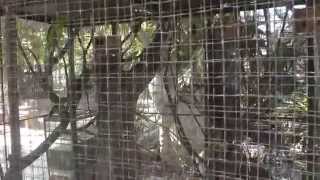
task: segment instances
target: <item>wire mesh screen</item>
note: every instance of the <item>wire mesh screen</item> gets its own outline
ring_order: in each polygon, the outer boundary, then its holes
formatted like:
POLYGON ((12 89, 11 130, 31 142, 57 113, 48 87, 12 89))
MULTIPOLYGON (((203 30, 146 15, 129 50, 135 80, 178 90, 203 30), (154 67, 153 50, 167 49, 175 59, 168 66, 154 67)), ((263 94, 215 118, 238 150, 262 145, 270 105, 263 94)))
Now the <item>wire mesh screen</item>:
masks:
POLYGON ((190 180, 251 179, 298 180, 320 180, 320 100, 320 46, 320 2, 314 0, 120 0, 0 0, 1 28, 1 73, 0 180, 190 180))

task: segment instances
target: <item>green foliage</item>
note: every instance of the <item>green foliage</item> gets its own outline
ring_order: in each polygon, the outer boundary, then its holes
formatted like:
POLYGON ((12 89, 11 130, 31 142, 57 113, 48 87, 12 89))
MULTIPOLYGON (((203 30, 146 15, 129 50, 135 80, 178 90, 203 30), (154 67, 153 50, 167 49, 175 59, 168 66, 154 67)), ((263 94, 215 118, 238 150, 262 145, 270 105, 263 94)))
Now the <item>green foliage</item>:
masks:
MULTIPOLYGON (((39 61, 39 63, 43 63, 44 58, 45 54, 45 48, 44 48, 46 43, 45 38, 46 31, 48 27, 44 24, 33 22, 29 22, 18 18, 17 23, 18 36, 21 43, 21 45, 24 49, 25 53, 32 64, 37 62, 35 61, 39 61)), ((20 50, 19 48, 18 59, 18 63, 23 66, 24 64, 24 59, 20 50)))
POLYGON ((53 54, 54 52, 54 51, 58 46, 60 41, 63 39, 64 35, 64 28, 67 22, 66 23, 66 18, 62 17, 58 17, 54 23, 50 26, 47 33, 46 40, 47 43, 46 46, 47 51, 48 50, 50 56, 52 52, 53 54))
POLYGON ((282 100, 274 110, 273 115, 275 117, 293 117, 293 115, 297 117, 300 116, 301 116, 308 112, 308 107, 309 99, 305 92, 301 89, 298 89, 293 92, 288 96, 282 96, 281 99, 282 100))
POLYGON ((294 91, 291 96, 290 99, 292 102, 289 106, 289 108, 293 109, 294 113, 295 112, 305 113, 308 112, 309 97, 303 92, 301 91, 294 91))
MULTIPOLYGON (((204 26, 203 20, 198 17, 195 17, 190 20, 189 18, 181 18, 177 23, 177 28, 175 44, 171 52, 171 61, 177 62, 177 72, 181 78, 188 68, 193 76, 201 76, 204 72, 203 64, 204 56, 204 50, 203 45, 201 42, 204 33, 201 28, 204 26)), ((196 77, 189 77, 192 78, 198 78, 196 77)))
POLYGON ((155 23, 151 21, 146 21, 148 22, 143 22, 141 25, 141 30, 138 34, 137 39, 144 47, 147 47, 152 41, 154 36, 155 30, 156 32, 156 27, 155 23))
MULTIPOLYGON (((140 57, 143 52, 145 48, 147 48, 152 41, 154 37, 154 34, 156 30, 156 26, 155 22, 151 21, 142 22, 139 28, 140 30, 135 34, 133 33, 127 41, 123 43, 123 48, 122 46, 123 52, 124 66, 124 70, 128 70, 132 66, 140 61, 140 57)), ((127 31, 124 33, 125 37, 130 34, 128 27, 129 26, 123 25, 119 27, 124 27, 127 31)), ((134 26, 132 30, 131 28, 131 31, 135 31, 134 26)))

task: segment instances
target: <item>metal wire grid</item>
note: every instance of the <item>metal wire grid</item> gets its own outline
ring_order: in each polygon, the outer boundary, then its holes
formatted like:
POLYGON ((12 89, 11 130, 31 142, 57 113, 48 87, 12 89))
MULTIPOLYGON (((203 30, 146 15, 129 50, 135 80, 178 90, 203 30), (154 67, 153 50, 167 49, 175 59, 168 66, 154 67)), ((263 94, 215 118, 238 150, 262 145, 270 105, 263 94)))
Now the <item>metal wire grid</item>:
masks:
POLYGON ((179 0, 111 1, 104 0, 5 1, 1 7, 3 27, 2 100, 2 126, 1 159, 4 179, 100 179, 216 179, 319 179, 318 95, 319 90, 318 77, 318 1, 273 0, 257 1, 224 0, 206 1, 179 0), (19 97, 12 95, 13 91, 19 91, 19 97), (19 108, 18 112, 11 110, 19 108), (32 151, 38 147, 38 152, 32 151), (17 132, 21 133, 17 139, 17 132), (24 110, 27 115, 23 117, 24 110))

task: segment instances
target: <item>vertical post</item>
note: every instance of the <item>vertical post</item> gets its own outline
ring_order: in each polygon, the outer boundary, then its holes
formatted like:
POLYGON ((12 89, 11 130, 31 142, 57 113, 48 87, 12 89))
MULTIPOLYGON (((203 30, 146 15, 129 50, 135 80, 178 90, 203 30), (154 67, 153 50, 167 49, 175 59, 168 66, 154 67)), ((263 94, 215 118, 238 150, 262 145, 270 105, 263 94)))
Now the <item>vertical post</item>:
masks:
POLYGON ((123 180, 132 180, 136 179, 137 172, 136 151, 136 139, 134 129, 134 123, 136 104, 138 97, 130 93, 135 92, 128 82, 128 79, 133 78, 121 72, 120 54, 121 44, 121 40, 119 36, 108 36, 107 38, 103 37, 99 37, 95 38, 94 48, 95 54, 95 71, 97 79, 98 104, 97 125, 98 132, 97 149, 97 171, 96 180, 108 179, 123 180))
POLYGON ((79 82, 77 80, 76 82, 75 71, 74 50, 75 46, 74 45, 74 37, 73 39, 74 28, 69 26, 68 31, 68 35, 71 40, 71 45, 69 49, 68 56, 70 69, 69 70, 69 77, 68 82, 69 80, 69 84, 68 91, 69 89, 68 95, 70 111, 69 109, 70 116, 69 114, 71 121, 70 120, 71 128, 71 137, 72 141, 73 157, 73 161, 74 175, 75 179, 80 179, 79 175, 78 156, 78 152, 77 148, 78 144, 78 136, 77 131, 76 112, 77 106, 76 97, 76 93, 82 93, 80 92, 74 92, 78 90, 72 87, 77 87, 79 82))
POLYGON ((117 107, 121 102, 121 87, 120 80, 121 76, 120 71, 121 71, 119 62, 121 45, 120 37, 116 36, 110 36, 106 38, 104 36, 95 38, 95 56, 97 84, 98 109, 97 122, 98 133, 97 168, 97 174, 96 179, 121 179, 121 175, 125 176, 119 167, 123 166, 122 159, 121 136, 123 127, 122 111, 121 107, 117 107))
POLYGON ((309 56, 307 65, 308 73, 307 71, 308 76, 307 81, 308 96, 309 98, 308 111, 309 111, 307 116, 308 130, 308 136, 309 136, 307 144, 308 144, 308 154, 310 154, 307 158, 307 172, 311 174, 309 175, 308 174, 303 176, 303 179, 306 180, 312 179, 313 165, 314 167, 313 161, 314 163, 313 155, 314 141, 313 143, 314 131, 314 113, 316 112, 314 99, 315 97, 315 90, 314 69, 314 58, 312 58, 313 54, 314 54, 313 45, 313 41, 312 37, 307 39, 308 43, 308 56, 309 56))
POLYGON ((205 139, 206 143, 207 168, 206 179, 218 179, 216 174, 219 169, 216 165, 217 164, 216 160, 221 156, 221 152, 219 152, 219 148, 217 148, 217 144, 215 143, 215 139, 223 140, 223 132, 215 130, 214 128, 223 128, 224 115, 223 114, 223 86, 222 61, 213 60, 216 58, 221 58, 221 53, 216 49, 221 49, 221 44, 213 44, 216 42, 212 42, 214 34, 215 34, 214 29, 210 28, 211 24, 209 22, 208 27, 207 39, 212 41, 206 42, 206 58, 207 66, 206 64, 207 72, 207 82, 206 93, 208 97, 206 99, 206 108, 208 112, 208 116, 206 122, 206 135, 205 139))
POLYGON ((104 74, 103 74, 106 70, 106 64, 105 60, 106 52, 106 39, 103 35, 102 37, 95 37, 94 44, 94 58, 96 79, 97 91, 96 95, 98 104, 97 125, 98 131, 97 144, 96 148, 97 148, 96 168, 95 177, 96 180, 101 179, 109 179, 110 170, 110 166, 108 166, 108 155, 107 148, 108 140, 107 142, 108 134, 108 126, 107 122, 103 122, 107 112, 103 112, 104 105, 102 101, 103 99, 103 90, 106 85, 105 79, 103 78, 104 74))
POLYGON ((312 148, 313 160, 312 179, 320 179, 320 167, 319 163, 318 163, 320 159, 319 150, 320 141, 319 140, 320 134, 319 130, 320 124, 319 126, 320 96, 320 64, 319 59, 320 51, 319 47, 320 43, 320 36, 318 24, 319 23, 317 11, 319 10, 319 3, 318 3, 314 0, 313 3, 312 9, 312 13, 313 15, 311 19, 313 20, 313 35, 314 35, 313 39, 314 45, 313 43, 314 49, 313 54, 314 76, 314 80, 315 84, 314 89, 314 97, 313 104, 315 112, 316 112, 314 117, 313 124, 313 136, 308 136, 313 139, 313 150, 312 148))
POLYGON ((21 144, 20 135, 19 112, 19 97, 17 79, 18 81, 17 72, 17 66, 18 68, 17 59, 17 35, 16 18, 13 14, 11 7, 7 6, 6 8, 5 27, 4 37, 5 37, 4 47, 5 59, 7 74, 8 95, 9 115, 9 120, 11 140, 11 152, 10 165, 14 171, 8 179, 17 180, 22 180, 22 172, 19 166, 19 161, 21 157, 21 144))
MULTIPOLYGON (((242 136, 248 129, 246 122, 240 116, 240 96, 241 82, 239 77, 241 70, 240 53, 239 49, 243 49, 242 44, 240 38, 240 26, 234 26, 235 23, 238 23, 240 15, 237 9, 234 9, 232 13, 233 19, 226 21, 221 17, 219 26, 212 26, 209 21, 206 39, 211 41, 206 42, 206 71, 207 76, 206 95, 207 95, 206 102, 207 119, 206 122, 206 147, 207 171, 206 178, 212 180, 239 178, 245 178, 249 176, 254 177, 264 178, 268 177, 267 172, 258 166, 250 167, 246 164, 238 164, 242 159, 242 151, 237 144, 243 140, 242 136), (239 43, 235 43, 236 39, 239 43)), ((220 14, 223 18, 225 12, 221 11, 220 14)))
MULTIPOLYGON (((2 22, 0 17, 0 81, 1 83, 0 88, 1 98, 0 100, 2 105, 1 106, 2 114, 0 117, 2 119, 1 123, 3 124, 3 128, 2 129, 4 133, 3 138, 4 143, 5 147, 7 147, 7 137, 5 131, 6 133, 6 128, 4 125, 6 121, 6 113, 5 102, 4 83, 4 70, 3 55, 2 42, 3 44, 2 37, 2 22)), ((7 149, 8 148, 4 148, 4 154, 6 158, 5 165, 6 168, 8 168, 7 155, 7 149)), ((0 167, 0 179, 3 179, 4 175, 3 167, 1 165, 0 167)))
POLYGON ((318 25, 318 16, 317 12, 319 5, 315 0, 308 0, 306 3, 307 7, 304 12, 306 19, 307 17, 306 26, 307 27, 304 31, 313 33, 313 37, 307 38, 308 46, 308 66, 307 79, 309 103, 307 119, 308 127, 308 143, 307 170, 308 174, 304 175, 303 178, 308 180, 319 179, 320 175, 320 167, 318 163, 320 159, 317 147, 319 144, 319 118, 320 102, 319 98, 320 94, 320 80, 319 78, 320 74, 319 57, 320 53, 319 46, 320 42, 320 37, 318 25))

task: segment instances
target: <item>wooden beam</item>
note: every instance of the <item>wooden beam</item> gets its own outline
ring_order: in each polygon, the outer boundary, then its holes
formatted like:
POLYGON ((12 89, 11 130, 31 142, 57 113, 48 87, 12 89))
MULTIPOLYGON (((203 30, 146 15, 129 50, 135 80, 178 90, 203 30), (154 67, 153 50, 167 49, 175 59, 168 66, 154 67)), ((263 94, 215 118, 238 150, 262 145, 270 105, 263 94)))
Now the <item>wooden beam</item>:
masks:
MULTIPOLYGON (((121 78, 121 69, 119 69, 121 41, 120 37, 116 36, 109 36, 106 38, 104 36, 95 38, 94 45, 94 51, 95 71, 97 79, 97 94, 98 104, 97 125, 98 133, 97 152, 96 179, 108 179, 109 177, 112 179, 120 179, 121 175, 120 173, 125 171, 126 167, 119 167, 129 160, 125 159, 121 155, 126 151, 123 148, 122 143, 123 123, 126 116, 122 116, 122 106, 118 107, 116 106, 122 103, 121 96, 121 89, 119 89, 119 85, 121 78)), ((123 180, 127 180, 127 178, 123 178, 123 180)), ((127 174, 123 174, 124 177, 127 174)))
POLYGON ((8 96, 9 114, 9 119, 11 142, 10 169, 11 168, 13 169, 13 173, 12 173, 4 179, 17 180, 22 180, 22 172, 20 168, 21 150, 20 124, 19 119, 19 98, 18 85, 18 81, 17 66, 18 68, 17 59, 17 39, 16 41, 17 35, 16 18, 13 14, 12 11, 8 8, 5 19, 5 35, 4 33, 5 40, 4 42, 5 46, 4 50, 5 56, 5 60, 7 75, 8 96))
MULTIPOLYGON (((112 1, 98 0, 92 0, 88 1, 80 0, 49 0, 45 2, 41 1, 31 2, 23 0, 17 0, 16 7, 18 16, 22 18, 29 19, 51 23, 55 19, 59 17, 65 17, 71 25, 81 25, 85 26, 95 24, 105 24, 108 22, 126 22, 133 21, 138 18, 146 17, 159 18, 166 18, 171 17, 174 15, 181 16, 198 15, 209 14, 213 12, 218 13, 221 7, 220 0, 205 0, 201 1, 187 0, 168 0, 164 1, 154 0, 137 0, 133 3, 128 0, 116 0, 112 1)), ((242 10, 251 10, 269 8, 273 7, 284 6, 288 4, 288 2, 279 1, 257 0, 256 1, 250 0, 224 0, 222 5, 225 11, 231 11, 235 8, 242 10)), ((294 4, 304 4, 304 0, 295 0, 294 4)))

